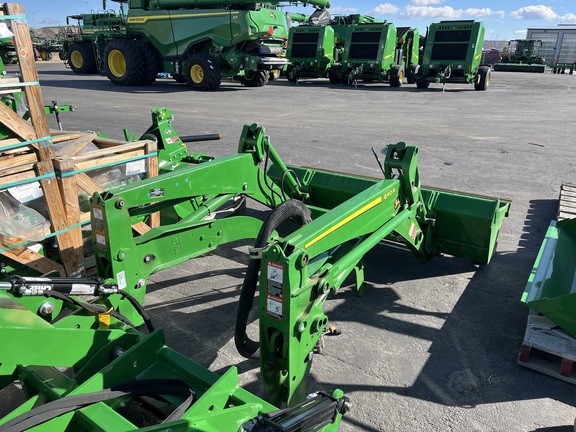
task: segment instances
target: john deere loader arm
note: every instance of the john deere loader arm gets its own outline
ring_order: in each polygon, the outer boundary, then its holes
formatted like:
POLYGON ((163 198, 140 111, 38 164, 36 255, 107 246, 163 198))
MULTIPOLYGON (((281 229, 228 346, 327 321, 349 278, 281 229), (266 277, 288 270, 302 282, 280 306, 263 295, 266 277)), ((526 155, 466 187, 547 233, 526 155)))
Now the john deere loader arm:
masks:
POLYGON ((388 146, 384 169, 385 179, 381 181, 325 172, 292 168, 300 177, 304 188, 309 193, 314 219, 287 237, 270 242, 261 252, 259 308, 260 312, 260 354, 262 375, 272 402, 287 401, 289 406, 300 402, 305 396, 305 380, 311 366, 315 348, 328 322, 322 308, 329 293, 338 291, 347 276, 354 272, 356 277, 356 289, 361 292, 364 286, 362 257, 384 239, 405 243, 414 253, 424 258, 441 252, 473 259, 478 262, 488 262, 492 254, 497 233, 510 205, 509 201, 438 190, 421 188, 417 164, 417 148, 400 143, 388 146), (339 193, 327 193, 332 187, 339 193))
MULTIPOLYGON (((212 160, 171 172, 101 194, 95 193, 91 200, 92 205, 91 216, 96 263, 99 277, 114 280, 120 290, 130 293, 141 305, 144 301, 146 281, 151 274, 211 251, 220 245, 241 239, 255 238, 263 222, 254 217, 239 215, 217 217, 218 210, 225 204, 232 202, 239 196, 247 196, 271 208, 292 197, 301 197, 294 175, 287 170, 269 141, 263 128, 256 125, 244 126, 237 154, 212 160), (142 222, 147 220, 159 210, 164 218, 161 225, 134 235, 132 226, 142 227, 142 222), (191 210, 185 217, 169 220, 170 210, 185 202, 191 210), (271 165, 283 174, 283 186, 272 181, 265 172, 271 165)), ((110 295, 110 305, 118 309, 137 325, 143 323, 136 312, 117 295, 110 295)))

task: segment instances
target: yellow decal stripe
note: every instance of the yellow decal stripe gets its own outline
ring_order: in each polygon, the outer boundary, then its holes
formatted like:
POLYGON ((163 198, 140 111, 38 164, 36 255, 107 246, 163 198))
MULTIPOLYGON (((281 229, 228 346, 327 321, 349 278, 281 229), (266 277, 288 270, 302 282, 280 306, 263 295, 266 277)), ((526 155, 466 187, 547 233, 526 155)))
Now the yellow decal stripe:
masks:
POLYGON ((382 202, 382 197, 379 197, 374 200, 352 214, 341 221, 318 236, 305 245, 305 249, 316 243, 322 239, 346 224, 354 219, 382 202))
POLYGON ((238 15, 240 12, 219 12, 217 13, 206 13, 184 14, 169 15, 149 16, 137 16, 129 17, 127 21, 129 23, 144 23, 150 20, 156 20, 172 18, 173 19, 190 18, 214 16, 227 15, 238 15))

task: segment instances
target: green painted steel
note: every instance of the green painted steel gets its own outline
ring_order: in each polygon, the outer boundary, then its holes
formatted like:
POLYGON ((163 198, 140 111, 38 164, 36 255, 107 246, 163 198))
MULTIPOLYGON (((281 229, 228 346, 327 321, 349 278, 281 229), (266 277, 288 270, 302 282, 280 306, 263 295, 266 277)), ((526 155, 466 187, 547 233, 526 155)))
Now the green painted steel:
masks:
POLYGON ((332 84, 342 83, 349 84, 360 79, 366 82, 377 81, 388 81, 393 86, 397 87, 402 85, 405 75, 410 83, 414 83, 419 60, 419 34, 417 29, 403 27, 398 29, 392 24, 364 15, 354 15, 329 17, 324 13, 310 16, 309 24, 291 28, 287 56, 291 63, 286 69, 285 73, 289 81, 296 81, 302 77, 329 78, 332 84))
MULTIPOLYGON (((177 82, 185 83, 195 90, 214 90, 219 87, 222 77, 237 77, 242 84, 251 87, 263 86, 268 82, 269 74, 282 69, 288 64, 284 55, 288 38, 288 14, 276 8, 282 3, 278 0, 265 5, 253 0, 239 4, 233 1, 199 0, 129 0, 127 13, 108 17, 107 22, 100 13, 72 17, 83 21, 81 41, 69 45, 67 60, 75 73, 89 73, 97 69, 106 74, 113 83, 119 85, 150 85, 161 71, 170 73, 177 82), (93 24, 90 18, 99 18, 98 22, 93 24), (113 23, 105 26, 100 21, 113 23), (90 67, 85 66, 86 60, 90 67)), ((315 0, 304 3, 322 9, 328 7, 328 0, 315 0)))
POLYGON ((287 66, 286 75, 290 81, 295 81, 302 77, 327 78, 329 70, 334 62, 335 39, 334 30, 331 26, 308 26, 303 25, 290 28, 287 56, 290 60, 291 65, 287 66))
POLYGON ((383 240, 402 243, 419 256, 427 258, 439 253, 446 253, 471 259, 481 263, 488 263, 493 253, 497 235, 504 217, 509 213, 510 201, 421 187, 417 165, 417 148, 399 144, 389 146, 384 168, 385 179, 381 181, 349 175, 292 167, 310 197, 310 204, 305 200, 313 212, 313 220, 289 236, 273 240, 263 251, 260 272, 260 354, 262 375, 272 402, 287 401, 289 405, 298 401, 305 395, 305 379, 310 369, 316 346, 329 320, 321 309, 329 293, 337 291, 348 275, 355 272, 357 293, 364 292, 363 256, 383 240))
MULTIPOLYGON (((255 249, 252 255, 262 257, 260 269, 260 355, 263 380, 273 404, 285 402, 296 411, 282 411, 274 417, 278 422, 290 421, 295 412, 304 420, 319 421, 318 412, 332 421, 327 425, 311 430, 335 431, 348 404, 341 391, 306 401, 306 381, 316 346, 328 322, 322 307, 329 293, 339 290, 347 276, 354 272, 359 295, 365 290, 363 256, 383 240, 403 244, 422 259, 443 253, 489 263, 503 218, 509 213, 510 201, 430 188, 421 187, 418 166, 418 148, 401 142, 387 147, 382 180, 360 176, 285 165, 261 126, 245 125, 236 154, 216 159, 207 157, 195 165, 167 169, 162 175, 92 196, 91 219, 98 279, 14 279, 9 289, 0 289, 0 339, 8 341, 6 350, 0 351, 0 383, 4 385, 20 378, 28 394, 35 395, 0 422, 9 425, 14 417, 29 412, 41 397, 49 401, 100 391, 116 385, 155 378, 180 379, 199 397, 180 419, 169 423, 171 430, 236 431, 241 427, 254 432, 266 421, 260 416, 276 408, 239 389, 235 369, 218 380, 213 374, 185 359, 165 346, 161 331, 153 329, 143 309, 148 276, 165 269, 239 239, 255 239, 269 223, 237 212, 236 197, 247 197, 277 211, 297 201, 311 212, 312 220, 284 238, 274 232, 265 247, 255 249), (137 236, 132 233, 132 224, 148 220, 152 214, 184 203, 189 206, 185 214, 137 236), (56 368, 73 368, 72 380, 56 368), (94 303, 81 300, 87 295, 98 298, 94 303), (219 210, 233 202, 232 209, 219 210), (144 324, 151 334, 141 332, 144 324)), ((130 430, 136 427, 120 408, 131 397, 127 396, 107 402, 96 401, 36 426, 33 430, 130 430)), ((161 108, 153 111, 153 125, 143 134, 161 139, 166 154, 179 158, 182 140, 168 129, 171 111, 161 108)), ((163 397, 174 406, 181 404, 183 397, 170 394, 163 397)), ((142 430, 166 430, 167 425, 153 425, 142 430)), ((244 312, 241 300, 238 313, 244 312)))
MULTIPOLYGON (((80 431, 99 430, 112 432, 133 430, 156 431, 258 431, 269 417, 284 427, 294 418, 288 410, 278 411, 276 407, 240 388, 236 368, 231 368, 220 377, 167 347, 161 329, 145 335, 103 312, 95 315, 75 305, 84 303, 79 297, 72 295, 61 306, 75 312, 54 323, 19 305, 14 299, 25 292, 14 286, 0 290, 0 338, 7 343, 0 352, 0 389, 18 380, 26 393, 26 401, 0 420, 0 430, 61 431, 69 430, 80 431), (122 386, 135 389, 113 397, 108 389, 120 390, 122 386), (140 394, 148 395, 154 399, 135 399, 140 394), (66 401, 74 401, 65 408, 66 401)), ((348 401, 338 389, 331 395, 319 394, 298 408, 301 423, 317 425, 310 430, 332 432, 338 429, 342 414, 347 410, 348 401)), ((61 292, 56 286, 62 279, 36 279, 29 281, 53 301, 60 301, 54 290, 61 292)), ((102 290, 101 301, 105 300, 102 290)))
POLYGON ((485 28, 482 22, 461 20, 463 21, 443 21, 431 24, 427 33, 424 53, 422 59, 418 77, 418 87, 426 87, 430 82, 447 83, 476 83, 480 73, 484 74, 486 69, 481 69, 482 55, 482 49, 485 32, 485 28))
MULTIPOLYGON (((391 23, 376 23, 368 25, 361 25, 350 27, 347 35, 342 57, 342 80, 346 85, 358 80, 362 80, 366 82, 377 81, 387 81, 394 87, 400 87, 409 70, 414 71, 418 63, 419 49, 419 30, 405 27, 397 28, 391 23)), ((410 79, 408 83, 414 83, 414 79, 410 79)))
POLYGON ((567 219, 558 222, 552 221, 546 233, 521 300, 535 310, 550 319, 576 338, 576 219, 567 219))

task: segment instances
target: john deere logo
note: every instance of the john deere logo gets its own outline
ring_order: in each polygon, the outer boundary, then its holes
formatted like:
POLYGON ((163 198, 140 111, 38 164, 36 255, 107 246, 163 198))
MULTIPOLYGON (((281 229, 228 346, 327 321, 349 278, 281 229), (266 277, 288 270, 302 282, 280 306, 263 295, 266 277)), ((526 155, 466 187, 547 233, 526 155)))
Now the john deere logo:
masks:
POLYGON ((274 21, 276 18, 274 12, 270 11, 270 16, 274 21))

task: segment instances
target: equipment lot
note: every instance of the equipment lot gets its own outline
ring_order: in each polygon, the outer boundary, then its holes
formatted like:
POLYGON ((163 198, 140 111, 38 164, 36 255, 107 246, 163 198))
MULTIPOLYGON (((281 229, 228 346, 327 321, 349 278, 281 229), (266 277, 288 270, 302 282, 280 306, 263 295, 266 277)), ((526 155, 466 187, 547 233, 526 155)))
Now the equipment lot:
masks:
MULTIPOLYGON (((190 150, 220 156, 235 152, 243 124, 256 122, 265 127, 273 144, 285 162, 373 176, 382 174, 370 150, 400 141, 419 146, 421 182, 432 186, 513 199, 512 209, 500 232, 497 251, 490 265, 481 268, 467 261, 445 256, 422 263, 409 252, 379 246, 366 256, 367 293, 360 299, 348 287, 327 302, 327 315, 343 334, 325 337, 324 353, 315 357, 309 384, 309 391, 341 389, 352 399, 352 410, 343 420, 341 431, 424 430, 537 431, 570 431, 576 415, 575 386, 516 365, 529 309, 519 301, 550 219, 556 216, 558 194, 562 180, 576 181, 574 140, 576 127, 573 105, 576 76, 493 72, 489 90, 482 93, 467 85, 433 85, 426 91, 409 86, 394 89, 384 84, 360 84, 357 88, 330 85, 327 80, 313 80, 292 84, 283 79, 254 90, 226 81, 218 92, 208 93, 192 92, 170 80, 159 80, 151 87, 115 87, 105 77, 75 75, 58 62, 38 63, 44 101, 78 105, 78 111, 61 115, 65 130, 92 129, 120 139, 125 126, 133 133, 142 133, 150 123, 150 109, 164 105, 174 111, 173 127, 183 134, 223 133, 223 140, 188 146, 190 150)), ((153 276, 149 284, 146 305, 156 326, 164 327, 170 347, 219 373, 234 365, 238 367, 244 387, 260 396, 266 396, 258 380, 259 360, 242 358, 235 350, 233 339, 237 299, 247 260, 247 244, 238 244, 153 276)))

